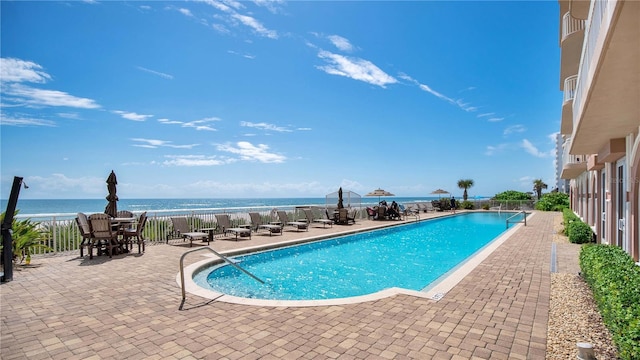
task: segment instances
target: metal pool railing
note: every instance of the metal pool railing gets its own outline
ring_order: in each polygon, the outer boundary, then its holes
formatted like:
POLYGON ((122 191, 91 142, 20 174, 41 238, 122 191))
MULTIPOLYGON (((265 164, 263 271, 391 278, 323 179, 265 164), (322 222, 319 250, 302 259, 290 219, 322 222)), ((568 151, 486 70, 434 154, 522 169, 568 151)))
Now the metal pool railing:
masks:
POLYGON ((525 211, 521 211, 511 216, 506 219, 506 227, 508 230, 510 222, 513 223, 524 223, 525 227, 527 224, 526 220, 527 216, 527 214, 525 211), (511 220, 514 218, 519 216, 522 215, 522 220, 511 220))

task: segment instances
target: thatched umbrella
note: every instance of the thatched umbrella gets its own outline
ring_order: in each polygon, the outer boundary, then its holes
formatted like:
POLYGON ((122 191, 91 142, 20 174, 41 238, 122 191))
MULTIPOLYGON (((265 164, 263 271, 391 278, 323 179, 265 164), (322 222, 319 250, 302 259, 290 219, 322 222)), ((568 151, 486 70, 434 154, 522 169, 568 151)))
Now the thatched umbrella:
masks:
POLYGON ((117 217, 117 205, 118 197, 116 194, 116 189, 117 181, 116 176, 113 169, 111 173, 106 180, 108 192, 108 196, 106 198, 108 202, 104 212, 112 217, 117 217))
POLYGON ((445 194, 451 194, 447 191, 442 189, 438 189, 430 193, 433 194, 438 194, 440 199, 440 195, 445 194))
POLYGON ((377 196, 379 199, 379 203, 380 201, 380 197, 383 196, 395 196, 395 195, 389 192, 379 188, 365 195, 366 196, 377 196))

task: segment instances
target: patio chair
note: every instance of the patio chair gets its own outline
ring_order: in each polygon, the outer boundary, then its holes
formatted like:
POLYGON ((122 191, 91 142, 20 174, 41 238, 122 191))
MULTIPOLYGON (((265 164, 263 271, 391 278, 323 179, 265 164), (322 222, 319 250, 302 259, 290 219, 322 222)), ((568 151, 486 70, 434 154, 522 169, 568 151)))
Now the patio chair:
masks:
POLYGON ((83 251, 85 247, 88 249, 90 248, 92 239, 90 226, 86 214, 82 213, 78 213, 75 219, 82 237, 82 241, 79 245, 80 253, 80 257, 83 257, 83 251))
MULTIPOLYGON (((194 240, 206 240, 208 246, 210 243, 209 234, 202 232, 197 232, 191 231, 191 228, 188 223, 186 217, 171 217, 171 219, 174 231, 184 240, 190 240, 190 248, 192 245, 194 240)), ((167 244, 169 239, 167 237, 167 244)))
POLYGON ((296 227, 297 230, 303 229, 307 231, 308 231, 308 223, 304 222, 296 221, 290 221, 286 212, 284 211, 279 210, 277 213, 281 223, 285 226, 287 225, 290 226, 296 227))
POLYGON ((406 218, 410 216, 415 217, 417 221, 418 220, 420 219, 419 210, 412 207, 406 207, 402 204, 399 204, 400 214, 402 220, 403 217, 406 221, 406 218))
POLYGON ((229 216, 228 214, 215 214, 216 219, 219 227, 220 227, 223 234, 231 233, 235 234, 235 239, 237 242, 239 236, 247 236, 251 238, 251 228, 232 227, 229 216))
POLYGON ((97 248, 99 253, 106 250, 110 258, 112 258, 114 247, 118 247, 117 233, 112 230, 111 218, 108 214, 100 213, 89 215, 88 220, 90 226, 91 236, 91 242, 89 248, 90 259, 93 259, 93 248, 97 248))
POLYGON ((268 229, 270 237, 274 233, 280 233, 282 236, 282 226, 273 224, 264 224, 261 217, 259 213, 255 212, 250 212, 249 214, 251 221, 251 225, 255 232, 257 232, 261 229, 268 229))
POLYGON ((304 208, 306 209, 302 209, 305 215, 308 224, 315 223, 319 223, 323 224, 323 228, 326 228, 327 223, 328 224, 332 227, 333 223, 333 221, 328 219, 314 217, 312 210, 309 208, 304 208))
POLYGON ((357 210, 353 209, 350 213, 349 209, 343 208, 339 209, 338 213, 337 224, 348 225, 350 221, 351 223, 352 221, 355 225, 355 214, 357 210))
POLYGON ((130 211, 126 210, 119 210, 121 211, 117 211, 116 217, 119 218, 131 218, 136 216, 130 211))
POLYGON ((125 245, 132 250, 133 249, 134 237, 138 247, 138 253, 145 252, 145 240, 143 236, 143 231, 146 224, 147 218, 147 212, 143 212, 140 216, 138 220, 138 224, 132 227, 125 228, 123 231, 123 237, 125 245))

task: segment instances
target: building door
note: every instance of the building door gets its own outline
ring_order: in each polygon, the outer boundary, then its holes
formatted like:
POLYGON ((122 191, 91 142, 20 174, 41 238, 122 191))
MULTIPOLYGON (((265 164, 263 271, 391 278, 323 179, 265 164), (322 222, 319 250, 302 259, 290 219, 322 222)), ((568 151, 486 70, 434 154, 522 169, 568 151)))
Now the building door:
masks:
POLYGON ((606 237, 606 212, 607 206, 606 201, 607 203, 606 180, 606 172, 602 170, 601 179, 601 191, 602 195, 601 198, 601 206, 600 210, 601 220, 600 218, 601 223, 600 234, 602 243, 608 244, 606 237))
POLYGON ((616 244, 628 252, 630 251, 628 242, 625 240, 626 214, 627 204, 625 182, 625 173, 624 158, 616 162, 616 177, 617 175, 616 188, 617 193, 616 200, 616 217, 617 223, 616 240, 616 244))

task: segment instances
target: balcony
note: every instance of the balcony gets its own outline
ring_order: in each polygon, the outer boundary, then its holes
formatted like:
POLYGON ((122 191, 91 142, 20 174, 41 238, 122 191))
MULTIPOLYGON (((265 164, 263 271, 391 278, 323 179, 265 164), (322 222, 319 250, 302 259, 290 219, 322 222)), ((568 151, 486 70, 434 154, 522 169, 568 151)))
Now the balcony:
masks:
POLYGON ((632 1, 594 1, 590 9, 589 17, 573 104, 573 138, 570 154, 596 154, 612 139, 623 138, 630 133, 636 132, 640 123, 640 73, 639 69, 640 49, 637 42, 640 37, 640 27, 637 22, 640 17, 640 2, 632 1))
POLYGON ((561 51, 560 89, 564 91, 565 79, 578 73, 584 36, 585 21, 571 16, 570 12, 566 12, 562 18, 561 51))
POLYGON ((569 6, 571 14, 574 18, 583 19, 587 19, 591 0, 571 0, 569 6))
POLYGON ((573 101, 575 96, 575 92, 577 83, 577 74, 569 77, 565 80, 564 91, 564 99, 562 109, 561 127, 560 130, 561 134, 566 135, 571 135, 573 128, 573 101))
POLYGON ((563 179, 574 179, 587 170, 587 163, 583 160, 587 157, 583 155, 567 155, 565 158, 563 155, 563 167, 562 172, 560 177, 563 179))

